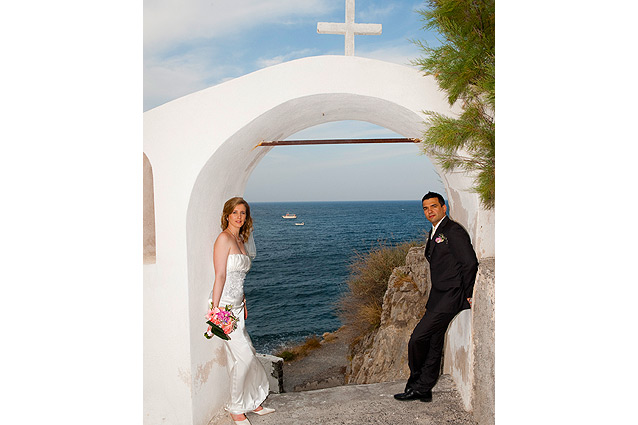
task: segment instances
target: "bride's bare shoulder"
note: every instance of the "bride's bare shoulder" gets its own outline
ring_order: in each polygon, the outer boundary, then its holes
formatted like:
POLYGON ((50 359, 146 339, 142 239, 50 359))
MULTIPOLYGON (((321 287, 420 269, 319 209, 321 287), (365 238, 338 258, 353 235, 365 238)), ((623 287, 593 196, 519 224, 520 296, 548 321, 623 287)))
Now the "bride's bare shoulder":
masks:
POLYGON ((215 247, 220 247, 229 246, 233 241, 233 239, 231 235, 226 232, 222 231, 218 236, 215 242, 215 247))

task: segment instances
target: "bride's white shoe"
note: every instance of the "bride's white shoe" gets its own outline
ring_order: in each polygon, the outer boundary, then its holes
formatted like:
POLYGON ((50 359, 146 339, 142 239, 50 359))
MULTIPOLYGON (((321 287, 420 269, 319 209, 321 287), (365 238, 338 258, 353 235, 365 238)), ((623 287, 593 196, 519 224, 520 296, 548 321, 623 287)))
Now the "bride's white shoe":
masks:
POLYGON ((233 419, 233 422, 237 425, 251 425, 250 420, 249 422, 248 418, 245 418, 245 419, 238 421, 233 419))
POLYGON ((275 409, 264 407, 262 405, 262 409, 258 410, 259 411, 255 410, 252 412, 255 413, 258 415, 264 415, 275 412, 275 409))

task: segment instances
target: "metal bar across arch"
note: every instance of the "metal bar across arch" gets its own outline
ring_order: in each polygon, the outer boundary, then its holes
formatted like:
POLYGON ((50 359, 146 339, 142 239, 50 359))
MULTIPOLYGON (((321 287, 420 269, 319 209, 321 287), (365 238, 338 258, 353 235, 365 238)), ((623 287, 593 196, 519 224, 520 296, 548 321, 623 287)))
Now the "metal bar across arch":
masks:
POLYGON ((254 147, 269 146, 281 146, 304 145, 323 145, 346 144, 359 144, 382 143, 420 143, 421 139, 411 138, 386 138, 382 139, 335 139, 313 140, 294 140, 272 141, 262 141, 254 147))

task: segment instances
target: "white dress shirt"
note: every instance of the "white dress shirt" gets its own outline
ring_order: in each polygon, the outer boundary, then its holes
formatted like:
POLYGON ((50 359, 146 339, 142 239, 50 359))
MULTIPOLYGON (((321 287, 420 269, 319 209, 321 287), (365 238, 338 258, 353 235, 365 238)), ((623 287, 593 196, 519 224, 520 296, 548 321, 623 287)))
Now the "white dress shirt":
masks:
POLYGON ((430 239, 431 240, 436 232, 436 230, 441 223, 441 222, 448 216, 446 215, 433 227, 431 232, 430 239))

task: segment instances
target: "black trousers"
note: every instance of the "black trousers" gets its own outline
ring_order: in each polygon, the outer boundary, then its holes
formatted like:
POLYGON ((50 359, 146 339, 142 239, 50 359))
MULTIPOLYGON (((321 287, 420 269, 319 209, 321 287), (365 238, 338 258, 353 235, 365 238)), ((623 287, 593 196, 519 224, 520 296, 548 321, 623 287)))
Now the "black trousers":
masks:
POLYGON ((410 376, 406 385, 406 390, 409 388, 421 392, 425 392, 431 390, 437 382, 439 375, 445 334, 450 323, 457 313, 443 313, 427 311, 412 333, 408 345, 408 357, 410 372, 410 376))

